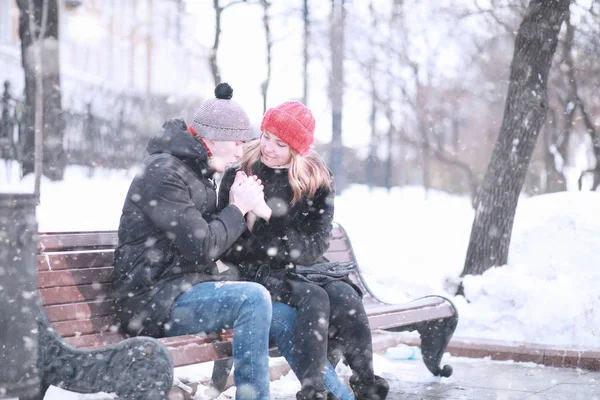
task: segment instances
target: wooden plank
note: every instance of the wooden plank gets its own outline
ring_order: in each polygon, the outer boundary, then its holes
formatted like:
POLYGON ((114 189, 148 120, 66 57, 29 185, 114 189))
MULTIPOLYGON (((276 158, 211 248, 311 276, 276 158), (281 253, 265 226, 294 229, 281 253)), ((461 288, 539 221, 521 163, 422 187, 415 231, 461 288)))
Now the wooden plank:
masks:
POLYGON ((167 347, 172 355, 175 367, 188 365, 217 360, 226 357, 230 357, 232 354, 232 344, 228 341, 216 341, 216 342, 205 344, 196 344, 194 343, 178 347, 167 347))
POLYGON ((341 251, 349 251, 349 249, 347 243, 345 239, 340 238, 338 239, 334 239, 330 240, 329 246, 327 250, 327 252, 341 251))
POLYGON ((342 229, 341 230, 339 226, 334 226, 331 233, 332 237, 332 239, 341 239, 345 238, 345 236, 342 229))
POLYGON ((40 233, 39 238, 38 251, 40 252, 73 250, 88 249, 113 248, 117 246, 118 242, 118 236, 116 231, 93 231, 89 232, 75 232, 53 233, 40 233))
POLYGON ((347 262, 354 261, 351 255, 347 252, 328 252, 324 255, 328 260, 333 261, 347 262))
POLYGON ((70 304, 52 305, 45 306, 44 309, 50 321, 54 323, 62 321, 81 320, 104 316, 113 316, 115 312, 115 305, 113 300, 106 300, 104 301, 94 301, 70 304))
POLYGON ((114 262, 114 250, 110 249, 92 250, 78 251, 60 252, 44 253, 37 256, 38 267, 38 271, 49 271, 84 268, 91 268, 107 266, 112 266, 114 262))
POLYGON ((447 318, 453 316, 454 312, 452 308, 447 306, 441 306, 437 307, 431 307, 424 309, 417 309, 398 311, 373 315, 369 314, 368 316, 371 330, 396 328, 424 321, 447 318))
POLYGON ((38 289, 55 287, 59 287, 79 285, 94 284, 107 283, 111 281, 111 275, 113 270, 113 266, 107 267, 86 269, 82 269, 55 271, 44 271, 38 272, 38 289))
POLYGON ((162 338, 160 339, 163 344, 168 347, 179 347, 184 346, 190 344, 204 344, 211 343, 215 341, 221 340, 219 335, 215 334, 208 335, 202 334, 191 334, 193 335, 188 335, 169 337, 162 338))
POLYGON ((110 284, 94 284, 92 285, 72 286, 53 288, 40 289, 39 291, 43 306, 49 305, 76 303, 93 300, 105 300, 109 298, 110 284))
POLYGON ((368 307, 368 313, 371 315, 383 314, 385 313, 407 311, 421 309, 426 309, 438 307, 444 305, 446 305, 451 308, 453 307, 442 298, 437 296, 432 296, 430 297, 425 297, 405 303, 391 304, 380 303, 373 306, 368 307))
POLYGON ((66 343, 74 347, 81 348, 92 348, 104 346, 117 343, 125 339, 125 336, 119 333, 115 332, 105 332, 107 333, 85 335, 68 337, 64 339, 66 343))
POLYGON ((58 334, 64 338, 74 336, 88 335, 96 333, 96 334, 108 332, 117 332, 118 327, 115 324, 115 319, 111 316, 107 316, 103 317, 84 320, 78 320, 55 322, 52 325, 58 334))

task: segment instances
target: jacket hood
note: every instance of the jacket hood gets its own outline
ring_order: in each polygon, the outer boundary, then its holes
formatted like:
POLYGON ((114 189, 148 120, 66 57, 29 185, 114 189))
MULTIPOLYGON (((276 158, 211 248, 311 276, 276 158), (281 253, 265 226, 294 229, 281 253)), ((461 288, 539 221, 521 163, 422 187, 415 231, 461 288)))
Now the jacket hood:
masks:
POLYGON ((163 125, 158 135, 151 139, 147 147, 147 151, 150 155, 162 153, 170 154, 176 157, 191 168, 203 175, 211 176, 214 172, 210 167, 208 161, 208 154, 203 144, 192 136, 192 134, 187 130, 187 126, 184 120, 180 118, 174 118, 166 121, 163 125))

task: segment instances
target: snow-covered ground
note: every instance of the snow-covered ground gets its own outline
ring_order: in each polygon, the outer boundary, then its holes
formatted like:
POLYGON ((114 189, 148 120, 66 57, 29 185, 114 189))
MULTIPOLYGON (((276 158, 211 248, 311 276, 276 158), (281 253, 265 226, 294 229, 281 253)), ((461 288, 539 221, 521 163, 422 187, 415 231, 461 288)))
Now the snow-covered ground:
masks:
MULTIPOLYGON (((459 309, 460 319, 455 336, 600 348, 600 229, 600 215, 596 208, 600 201, 600 194, 596 192, 569 192, 525 198, 520 201, 514 227, 508 265, 491 269, 482 275, 465 277, 464 286, 469 302, 447 291, 462 271, 473 215, 468 198, 432 191, 426 196, 420 187, 395 188, 389 193, 381 188, 370 191, 365 186, 351 186, 336 199, 336 220, 344 226, 349 234, 358 259, 371 289, 386 302, 401 302, 430 294, 439 294, 451 298, 459 309)), ((96 230, 117 229, 122 203, 134 171, 89 170, 77 167, 69 167, 64 181, 55 183, 44 180, 42 186, 42 198, 37 214, 40 231, 96 230)), ((0 192, 30 192, 33 185, 31 176, 19 181, 15 170, 7 170, 5 164, 0 162, 0 192)), ((294 392, 293 384, 276 382, 273 389, 294 392)), ((388 361, 379 356, 376 362, 383 366, 388 361)), ((177 372, 185 375, 185 369, 177 372)))

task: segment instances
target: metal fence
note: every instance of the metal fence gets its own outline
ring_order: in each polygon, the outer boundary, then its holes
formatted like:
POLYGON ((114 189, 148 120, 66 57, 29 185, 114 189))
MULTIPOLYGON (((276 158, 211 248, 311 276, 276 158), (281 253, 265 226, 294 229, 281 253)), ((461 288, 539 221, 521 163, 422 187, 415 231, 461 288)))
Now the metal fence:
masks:
MULTIPOLYGON (((67 163, 71 165, 100 166, 116 168, 127 168, 141 161, 145 154, 145 148, 149 139, 154 136, 164 120, 170 117, 181 115, 185 109, 186 99, 180 99, 176 101, 172 98, 156 96, 146 97, 99 91, 94 101, 86 101, 78 111, 64 110, 63 114, 64 129, 63 148, 67 156, 67 163)), ((9 82, 5 80, 2 94, 0 128, 0 159, 21 161, 23 157, 26 114, 28 110, 23 100, 12 95, 9 82)))

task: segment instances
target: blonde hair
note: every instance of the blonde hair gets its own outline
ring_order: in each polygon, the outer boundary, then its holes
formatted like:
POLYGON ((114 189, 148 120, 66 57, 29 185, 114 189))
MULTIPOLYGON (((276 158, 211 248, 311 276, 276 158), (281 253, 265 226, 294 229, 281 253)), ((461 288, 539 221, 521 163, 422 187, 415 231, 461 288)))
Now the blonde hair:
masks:
MULTIPOLYGON (((291 159, 288 168, 288 178, 293 194, 291 205, 295 204, 304 196, 310 199, 313 199, 318 189, 323 188, 332 189, 333 181, 331 174, 324 161, 316 151, 311 149, 305 157, 301 155, 290 147, 291 159)), ((252 168, 261 159, 260 143, 260 139, 245 144, 244 154, 240 163, 241 168, 248 176, 253 175, 252 168)))

